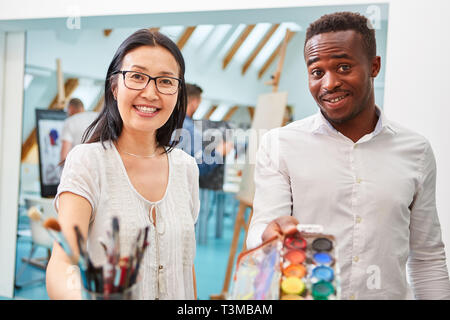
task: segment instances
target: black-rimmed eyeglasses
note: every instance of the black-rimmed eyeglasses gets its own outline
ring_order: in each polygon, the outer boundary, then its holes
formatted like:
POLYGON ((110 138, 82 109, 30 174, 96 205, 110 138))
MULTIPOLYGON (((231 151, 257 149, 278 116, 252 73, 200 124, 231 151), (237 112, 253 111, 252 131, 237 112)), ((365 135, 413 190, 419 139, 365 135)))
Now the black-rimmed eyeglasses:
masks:
POLYGON ((141 90, 145 89, 152 79, 155 81, 157 91, 162 94, 171 95, 177 93, 179 87, 182 81, 181 79, 173 77, 165 76, 152 77, 144 73, 135 71, 117 71, 112 74, 122 74, 124 79, 124 84, 128 89, 137 90, 141 90))

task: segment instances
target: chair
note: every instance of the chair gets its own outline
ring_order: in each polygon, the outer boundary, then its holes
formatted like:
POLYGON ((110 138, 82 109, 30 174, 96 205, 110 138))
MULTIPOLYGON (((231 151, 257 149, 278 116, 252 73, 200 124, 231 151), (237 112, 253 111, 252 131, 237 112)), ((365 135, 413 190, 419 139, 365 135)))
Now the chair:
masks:
POLYGON ((53 245, 53 240, 49 235, 46 229, 42 226, 42 222, 51 217, 56 217, 57 215, 52 203, 52 199, 36 198, 34 199, 25 199, 25 206, 28 210, 33 207, 40 211, 41 215, 41 221, 36 221, 29 219, 32 240, 31 245, 31 249, 27 258, 22 258, 23 264, 17 274, 15 282, 15 287, 19 289, 24 286, 45 281, 45 275, 43 278, 30 281, 21 284, 20 280, 26 270, 28 265, 32 265, 45 271, 51 252, 53 245), (47 249, 47 256, 38 258, 33 257, 38 247, 42 247, 47 249))

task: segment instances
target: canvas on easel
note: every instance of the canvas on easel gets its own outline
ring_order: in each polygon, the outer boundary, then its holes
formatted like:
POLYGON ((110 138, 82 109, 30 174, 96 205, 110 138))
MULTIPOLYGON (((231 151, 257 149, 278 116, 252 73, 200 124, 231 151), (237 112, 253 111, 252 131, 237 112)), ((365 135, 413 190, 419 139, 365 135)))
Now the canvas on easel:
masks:
POLYGON ((249 137, 249 143, 246 158, 247 160, 243 170, 242 178, 237 196, 238 200, 246 203, 252 206, 255 191, 254 180, 254 172, 256 157, 256 155, 262 135, 272 129, 282 126, 287 103, 287 92, 274 92, 263 94, 259 96, 251 128, 252 133, 249 137))
POLYGON ((256 131, 256 134, 251 134, 250 137, 247 159, 249 160, 244 168, 242 181, 240 185, 240 190, 237 195, 238 200, 246 205, 251 207, 253 203, 254 191, 254 170, 256 158, 256 153, 259 146, 259 142, 263 134, 269 130, 283 125, 284 117, 287 105, 287 92, 278 92, 278 89, 285 57, 288 43, 295 33, 287 29, 284 39, 280 48, 279 54, 280 58, 276 69, 271 79, 267 84, 272 86, 272 92, 265 94, 259 96, 252 124, 252 130, 256 131))
POLYGON ((235 257, 241 229, 245 231, 244 245, 243 252, 246 248, 245 243, 248 229, 253 212, 253 200, 255 191, 254 180, 254 171, 256 159, 256 154, 261 136, 266 132, 271 129, 282 126, 287 104, 287 92, 278 92, 278 88, 286 52, 287 44, 295 33, 287 29, 285 36, 279 51, 280 58, 275 72, 267 84, 272 86, 272 92, 265 94, 259 96, 251 128, 246 160, 247 160, 243 170, 242 179, 237 197, 239 201, 239 206, 235 221, 233 236, 230 248, 230 252, 222 292, 219 294, 209 296, 214 300, 227 298, 232 272, 235 257), (245 219, 245 212, 247 208, 252 209, 247 223, 245 219))

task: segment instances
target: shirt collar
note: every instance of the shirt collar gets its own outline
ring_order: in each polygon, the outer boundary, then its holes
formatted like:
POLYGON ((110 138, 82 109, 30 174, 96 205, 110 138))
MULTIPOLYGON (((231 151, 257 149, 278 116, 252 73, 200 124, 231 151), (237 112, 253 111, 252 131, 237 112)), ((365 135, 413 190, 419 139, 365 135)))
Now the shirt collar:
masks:
POLYGON ((375 129, 375 131, 376 131, 378 124, 381 122, 379 131, 384 128, 388 129, 392 134, 396 134, 396 131, 390 120, 388 119, 382 109, 380 109, 377 105, 376 107, 376 111, 379 116, 379 120, 375 129))
MULTIPOLYGON (((338 132, 323 115, 319 110, 316 115, 315 120, 311 129, 313 134, 318 133, 338 133, 338 132)), ((379 116, 376 126, 372 134, 374 136, 378 134, 385 128, 393 134, 397 132, 396 131, 389 120, 387 118, 382 110, 377 106, 375 106, 377 115, 379 116)))

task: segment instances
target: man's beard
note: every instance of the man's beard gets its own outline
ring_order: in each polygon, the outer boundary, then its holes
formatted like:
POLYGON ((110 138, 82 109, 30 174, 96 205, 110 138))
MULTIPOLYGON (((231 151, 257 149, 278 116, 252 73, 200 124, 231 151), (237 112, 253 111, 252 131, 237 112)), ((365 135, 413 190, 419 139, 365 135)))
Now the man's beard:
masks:
POLYGON ((351 114, 344 118, 340 119, 331 119, 322 108, 320 104, 318 104, 320 110, 322 114, 330 123, 334 123, 335 124, 340 125, 355 118, 356 117, 369 106, 369 103, 371 99, 371 92, 373 92, 370 88, 369 89, 365 98, 357 107, 353 109, 351 114))
POLYGON ((344 118, 340 119, 333 119, 329 117, 328 116, 319 105, 320 110, 323 116, 331 123, 333 123, 339 125, 344 123, 355 118, 356 117, 367 107, 367 103, 363 104, 353 110, 351 114, 344 118))

